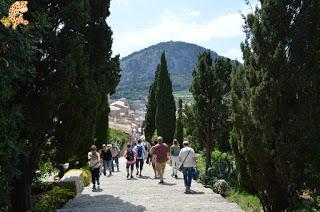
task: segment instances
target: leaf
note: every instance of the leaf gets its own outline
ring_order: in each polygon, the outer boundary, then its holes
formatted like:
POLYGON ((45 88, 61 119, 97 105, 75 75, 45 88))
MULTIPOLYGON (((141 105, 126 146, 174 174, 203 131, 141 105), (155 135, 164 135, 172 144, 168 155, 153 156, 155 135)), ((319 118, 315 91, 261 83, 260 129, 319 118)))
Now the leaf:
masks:
POLYGON ((8 17, 4 17, 0 20, 3 25, 7 28, 9 28, 11 25, 10 19, 8 17))

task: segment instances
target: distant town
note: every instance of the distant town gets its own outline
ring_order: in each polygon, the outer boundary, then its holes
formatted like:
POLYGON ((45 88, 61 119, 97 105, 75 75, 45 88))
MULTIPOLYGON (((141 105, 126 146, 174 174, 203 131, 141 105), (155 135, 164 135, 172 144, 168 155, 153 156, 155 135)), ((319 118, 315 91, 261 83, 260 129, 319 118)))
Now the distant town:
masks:
POLYGON ((138 100, 130 101, 124 98, 114 100, 116 99, 110 99, 109 127, 113 128, 120 129, 131 135, 133 139, 137 139, 141 137, 143 133, 143 122, 145 117, 146 111, 146 100, 138 100))

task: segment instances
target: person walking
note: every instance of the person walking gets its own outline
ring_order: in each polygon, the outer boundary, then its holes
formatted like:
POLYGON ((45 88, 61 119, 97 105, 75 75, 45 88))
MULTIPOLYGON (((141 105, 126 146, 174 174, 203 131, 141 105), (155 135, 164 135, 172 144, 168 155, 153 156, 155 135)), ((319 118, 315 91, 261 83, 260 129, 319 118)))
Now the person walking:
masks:
POLYGON ((152 152, 154 147, 158 144, 157 139, 154 144, 155 145, 150 148, 149 156, 148 156, 154 172, 155 176, 154 178, 157 179, 156 163, 156 155, 151 153, 152 152))
POLYGON ((142 172, 144 163, 144 160, 146 152, 144 145, 143 145, 141 140, 139 138, 138 143, 134 148, 134 149, 137 153, 136 162, 136 168, 137 172, 136 175, 141 177, 142 176, 142 172), (139 167, 140 169, 140 175, 139 172, 139 167))
POLYGON ((193 149, 189 147, 189 142, 187 141, 185 141, 183 142, 184 148, 182 148, 179 154, 179 159, 181 163, 181 166, 183 166, 183 173, 185 189, 185 193, 190 193, 191 184, 192 180, 192 171, 196 166, 196 160, 195 153, 193 149))
POLYGON ((99 187, 100 183, 99 181, 100 171, 100 156, 95 145, 92 145, 90 149, 92 150, 88 153, 88 157, 89 167, 91 172, 93 187, 92 189, 95 190, 96 188, 96 182, 99 187))
POLYGON ((147 140, 144 142, 144 146, 146 151, 146 158, 147 156, 146 160, 146 164, 149 164, 150 160, 150 155, 151 145, 147 140))
POLYGON ((176 179, 178 178, 177 173, 179 166, 179 159, 180 147, 178 141, 175 139, 174 138, 173 144, 170 148, 171 159, 172 163, 172 177, 173 175, 176 179))
POLYGON ((114 142, 113 140, 111 149, 112 157, 112 172, 114 172, 114 162, 115 162, 117 169, 118 173, 119 171, 119 158, 120 150, 115 141, 114 142))
POLYGON ((166 165, 167 160, 168 160, 170 155, 168 146, 166 145, 168 144, 163 143, 163 139, 160 135, 157 140, 158 142, 158 144, 154 146, 154 147, 152 150, 152 154, 155 154, 156 158, 156 165, 157 173, 158 173, 160 177, 160 182, 158 183, 162 184, 164 183, 163 178, 164 172, 166 165))
POLYGON ((128 142, 127 147, 124 153, 124 157, 125 157, 127 161, 126 166, 127 173, 127 177, 128 179, 130 175, 129 172, 129 168, 131 168, 131 178, 133 178, 134 165, 136 162, 136 156, 137 154, 135 150, 131 147, 131 143, 130 145, 128 142))
POLYGON ((101 157, 103 160, 103 172, 104 176, 106 176, 106 172, 108 169, 109 173, 108 177, 112 176, 112 158, 111 147, 110 143, 107 147, 104 143, 103 146, 103 148, 101 153, 101 157))

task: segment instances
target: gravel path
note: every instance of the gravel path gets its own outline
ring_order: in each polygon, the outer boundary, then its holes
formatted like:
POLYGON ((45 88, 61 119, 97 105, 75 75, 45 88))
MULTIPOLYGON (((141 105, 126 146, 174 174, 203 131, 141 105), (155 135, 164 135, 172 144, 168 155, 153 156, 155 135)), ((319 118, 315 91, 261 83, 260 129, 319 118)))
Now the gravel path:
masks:
POLYGON ((171 167, 167 165, 165 175, 165 185, 158 184, 159 179, 153 179, 154 175, 151 166, 145 164, 141 178, 134 176, 135 178, 126 180, 125 161, 122 157, 120 160, 120 172, 113 172, 114 176, 108 177, 101 175, 100 182, 101 182, 100 189, 94 192, 92 190, 92 186, 85 187, 82 193, 78 195, 67 203, 63 208, 57 211, 65 212, 74 211, 85 212, 89 211, 122 212, 151 211, 177 212, 206 211, 210 212, 217 211, 242 211, 237 204, 229 202, 225 199, 211 190, 194 181, 192 183, 192 194, 185 194, 182 176, 182 173, 179 173, 179 179, 171 178, 171 167))

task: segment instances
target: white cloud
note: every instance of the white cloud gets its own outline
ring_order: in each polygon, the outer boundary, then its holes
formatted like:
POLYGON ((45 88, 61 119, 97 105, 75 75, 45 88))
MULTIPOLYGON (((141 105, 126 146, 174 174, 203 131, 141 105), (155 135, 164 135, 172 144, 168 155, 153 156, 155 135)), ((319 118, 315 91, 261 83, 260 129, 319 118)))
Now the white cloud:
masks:
MULTIPOLYGON (((203 43, 213 39, 218 39, 238 37, 243 36, 243 28, 242 30, 243 20, 241 16, 241 12, 230 13, 218 16, 204 23, 195 21, 195 19, 188 21, 184 18, 173 13, 168 10, 164 10, 161 16, 160 21, 157 25, 141 30, 131 32, 127 32, 119 34, 115 32, 114 36, 114 53, 121 53, 121 56, 125 56, 135 51, 153 44, 163 41, 175 40, 176 41, 183 41, 193 43, 203 43)), ((197 15, 201 12, 188 10, 189 15, 197 15)))
POLYGON ((191 10, 187 8, 186 9, 185 7, 184 12, 187 16, 195 17, 199 17, 201 14, 201 12, 200 11, 192 10, 191 10))
POLYGON ((230 49, 223 53, 222 54, 222 55, 231 59, 237 60, 242 63, 243 63, 243 55, 241 50, 239 49, 232 48, 234 49, 230 49))

